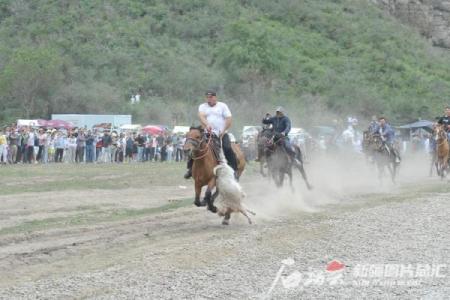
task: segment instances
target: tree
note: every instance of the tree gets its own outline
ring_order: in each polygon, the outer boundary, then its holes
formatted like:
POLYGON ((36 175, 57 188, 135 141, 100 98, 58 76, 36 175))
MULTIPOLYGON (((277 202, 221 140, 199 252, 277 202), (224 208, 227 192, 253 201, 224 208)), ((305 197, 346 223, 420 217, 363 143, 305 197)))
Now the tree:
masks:
POLYGON ((285 60, 282 52, 275 42, 271 28, 271 22, 263 20, 261 21, 253 21, 241 20, 231 24, 226 30, 225 40, 217 52, 218 64, 222 67, 237 80, 250 83, 250 91, 253 95, 256 90, 256 86, 259 82, 266 86, 271 84, 272 79, 283 70, 283 63, 285 60))
POLYGON ((3 101, 8 101, 5 106, 15 108, 22 108, 25 118, 38 117, 42 117, 42 114, 48 114, 51 103, 51 94, 58 88, 61 76, 61 71, 62 59, 56 52, 51 49, 45 48, 39 48, 35 49, 29 48, 21 48, 10 58, 0 76, 0 91, 3 96, 3 101))

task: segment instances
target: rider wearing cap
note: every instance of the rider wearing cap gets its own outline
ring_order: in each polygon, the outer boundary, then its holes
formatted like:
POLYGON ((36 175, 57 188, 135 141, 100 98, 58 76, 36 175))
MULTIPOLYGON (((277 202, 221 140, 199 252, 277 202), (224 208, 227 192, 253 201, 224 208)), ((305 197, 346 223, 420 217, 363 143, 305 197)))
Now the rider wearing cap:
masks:
POLYGON ((445 115, 439 119, 437 123, 440 125, 443 125, 444 129, 447 133, 449 137, 449 144, 450 142, 450 106, 447 106, 445 109, 445 115))
MULTIPOLYGON (((198 116, 203 128, 216 135, 221 139, 223 152, 228 163, 236 172, 237 168, 237 162, 235 154, 231 146, 231 141, 226 131, 231 127, 232 121, 232 115, 227 105, 223 102, 218 102, 215 90, 209 90, 205 92, 206 102, 200 105, 198 111, 198 116)), ((188 162, 188 169, 183 178, 189 179, 192 175, 192 168, 193 162, 192 158, 188 162)))
POLYGON ((394 146, 395 132, 393 128, 387 123, 385 118, 380 116, 379 120, 379 124, 375 131, 375 133, 381 134, 380 135, 383 141, 388 148, 390 152, 394 154, 396 163, 400 163, 400 156, 398 152, 395 148, 394 146))
POLYGON ((299 164, 300 162, 295 158, 296 154, 291 145, 289 140, 288 135, 291 129, 291 123, 290 119, 286 116, 283 108, 280 106, 276 108, 276 115, 272 118, 268 113, 262 121, 263 124, 272 124, 272 127, 275 134, 279 134, 284 137, 284 141, 283 146, 286 151, 293 160, 294 162, 299 164))

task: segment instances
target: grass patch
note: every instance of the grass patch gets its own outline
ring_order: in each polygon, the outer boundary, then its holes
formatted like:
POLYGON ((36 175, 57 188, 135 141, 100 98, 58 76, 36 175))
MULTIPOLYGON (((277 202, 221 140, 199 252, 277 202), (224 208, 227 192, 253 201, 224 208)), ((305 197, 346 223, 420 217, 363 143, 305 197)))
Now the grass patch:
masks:
POLYGON ((107 164, 87 165, 65 164, 39 165, 17 165, 0 168, 0 180, 2 184, 2 195, 8 195, 26 193, 36 193, 56 191, 75 190, 108 189, 114 190, 128 188, 146 188, 153 185, 164 186, 178 185, 184 180, 182 177, 185 167, 184 163, 141 163, 137 164, 107 164))
POLYGON ((50 218, 39 220, 27 221, 17 226, 7 227, 0 230, 0 235, 13 234, 60 228, 108 222, 121 221, 133 218, 153 215, 154 214, 162 213, 175 210, 179 208, 191 205, 193 200, 190 197, 179 201, 176 201, 157 207, 138 209, 120 209, 103 211, 99 210, 92 210, 87 214, 78 214, 70 217, 50 218))

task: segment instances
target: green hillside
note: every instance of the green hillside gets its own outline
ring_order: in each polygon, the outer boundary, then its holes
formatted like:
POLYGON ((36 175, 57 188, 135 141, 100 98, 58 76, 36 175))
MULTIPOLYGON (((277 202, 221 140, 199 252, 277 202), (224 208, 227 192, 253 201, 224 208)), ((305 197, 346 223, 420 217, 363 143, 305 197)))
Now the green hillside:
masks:
POLYGON ((431 48, 419 34, 388 16, 368 0, 155 0, 118 0, 114 1, 92 0, 0 0, 0 124, 20 118, 48 118, 51 113, 133 113, 135 123, 191 124, 195 119, 197 106, 203 99, 204 89, 217 86, 220 98, 230 104, 238 125, 259 122, 262 114, 279 104, 286 107, 295 124, 329 122, 331 116, 352 114, 364 119, 373 114, 383 114, 397 123, 418 118, 431 118, 441 113, 444 105, 450 102, 450 53, 431 48), (133 106, 128 103, 131 93, 142 89, 142 103, 133 106))

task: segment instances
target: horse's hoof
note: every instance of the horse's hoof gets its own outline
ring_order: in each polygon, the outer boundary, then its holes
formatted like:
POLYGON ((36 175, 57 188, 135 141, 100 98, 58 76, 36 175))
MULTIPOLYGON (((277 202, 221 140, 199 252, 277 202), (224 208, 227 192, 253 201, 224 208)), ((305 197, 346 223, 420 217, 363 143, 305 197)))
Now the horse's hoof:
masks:
POLYGON ((313 186, 308 184, 307 187, 308 190, 312 190, 313 188, 313 186))
POLYGON ((209 210, 213 213, 217 213, 217 207, 216 207, 212 205, 213 206, 208 206, 208 210, 209 210))
POLYGON ((229 221, 227 220, 223 220, 222 223, 222 225, 229 225, 229 221))

